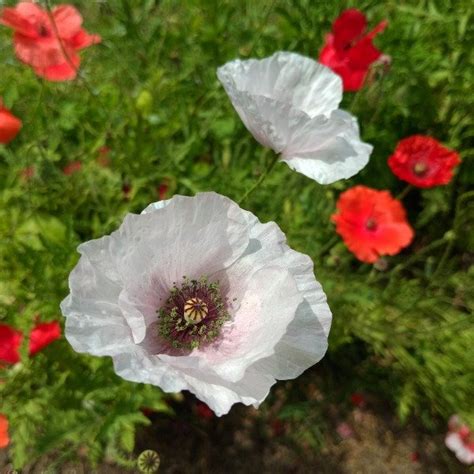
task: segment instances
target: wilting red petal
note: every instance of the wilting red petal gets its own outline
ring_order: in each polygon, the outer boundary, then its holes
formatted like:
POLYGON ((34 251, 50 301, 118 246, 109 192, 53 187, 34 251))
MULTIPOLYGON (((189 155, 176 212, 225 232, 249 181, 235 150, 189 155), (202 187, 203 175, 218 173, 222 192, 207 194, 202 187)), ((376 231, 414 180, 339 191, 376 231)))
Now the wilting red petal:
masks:
POLYGON ((357 9, 346 9, 335 21, 332 30, 335 38, 334 45, 337 49, 344 49, 349 47, 353 41, 360 37, 366 29, 367 23, 365 15, 357 9))
POLYGON ((0 143, 6 144, 13 140, 16 136, 20 130, 22 126, 21 120, 16 117, 7 109, 0 105, 0 143))
POLYGON ((39 324, 31 331, 29 345, 29 355, 31 356, 35 354, 44 348, 48 345, 56 340, 61 337, 61 328, 57 320, 49 323, 43 323, 39 324))
POLYGON ((453 176, 453 169, 461 162, 458 153, 443 146, 435 139, 427 136, 419 135, 415 135, 404 139, 399 142, 394 152, 388 159, 388 164, 394 174, 399 178, 415 186, 423 188, 428 188, 449 183, 453 176))
POLYGON ((19 350, 21 345, 23 336, 21 332, 16 330, 9 326, 4 324, 0 324, 0 361, 6 362, 12 364, 19 362, 20 360, 19 350))
POLYGON ((9 434, 8 433, 8 429, 9 425, 8 420, 5 415, 1 414, 0 415, 0 448, 4 448, 8 446, 10 442, 9 434))
POLYGON ((405 211, 401 203, 392 197, 388 191, 379 191, 363 186, 356 186, 341 194, 337 203, 337 211, 331 218, 336 224, 336 231, 342 237, 348 248, 360 260, 367 263, 374 263, 383 255, 394 255, 398 253, 412 241, 414 233, 406 218, 405 211))

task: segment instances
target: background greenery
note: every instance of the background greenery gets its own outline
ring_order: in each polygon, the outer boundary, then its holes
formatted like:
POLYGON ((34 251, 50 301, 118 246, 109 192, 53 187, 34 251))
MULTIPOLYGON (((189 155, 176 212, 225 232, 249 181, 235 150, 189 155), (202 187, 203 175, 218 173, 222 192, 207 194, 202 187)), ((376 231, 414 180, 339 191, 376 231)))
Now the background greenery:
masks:
MULTIPOLYGON (((472 391, 474 384, 474 331, 471 319, 474 302, 474 174, 473 21, 474 8, 469 0, 357 1, 372 26, 387 18, 390 26, 375 42, 392 60, 389 72, 376 70, 376 81, 359 94, 346 93, 343 106, 359 117, 363 139, 375 146, 369 165, 354 179, 323 187, 280 164, 244 205, 263 221, 274 220, 281 226, 293 248, 311 255, 335 316, 326 360, 286 387, 287 401, 279 416, 287 420, 311 420, 302 427, 314 432, 325 417, 314 403, 306 403, 303 386, 313 382, 319 370, 324 374, 321 390, 336 403, 354 390, 370 392, 389 400, 403 420, 415 415, 431 428, 444 427, 447 417, 457 412, 473 426, 472 391), (413 190, 403 199, 417 238, 403 254, 386 260, 387 268, 380 271, 355 260, 336 234, 330 220, 339 192, 359 182, 398 195, 405 186, 391 174, 386 161, 399 139, 415 133, 429 134, 460 152, 463 161, 451 185, 429 190, 413 190)), ((115 230, 127 212, 137 212, 156 199, 159 185, 168 185, 168 196, 214 190, 237 200, 258 178, 271 156, 247 133, 216 77, 216 67, 236 57, 265 57, 278 50, 294 51, 316 58, 333 20, 355 2, 302 0, 258 1, 83 0, 73 2, 83 14, 87 31, 101 34, 103 42, 82 52, 81 78, 71 83, 47 83, 15 59, 8 28, 0 28, 0 96, 25 125, 16 140, 0 150, 0 320, 28 332, 36 317, 62 320, 58 305, 67 293, 67 277, 79 257, 75 250, 79 243, 115 230), (79 160, 83 167, 71 176, 63 173, 64 166, 79 160), (107 168, 97 161, 104 146, 110 149, 107 168), (21 170, 34 165, 35 176, 26 180, 21 170)), ((82 447, 94 463, 106 455, 126 465, 133 450, 136 424, 149 424, 140 407, 170 412, 169 403, 156 387, 129 384, 113 374, 111 359, 77 355, 63 338, 35 357, 1 373, 0 410, 9 416, 14 465, 20 467, 38 455, 55 450, 58 464, 82 447)))

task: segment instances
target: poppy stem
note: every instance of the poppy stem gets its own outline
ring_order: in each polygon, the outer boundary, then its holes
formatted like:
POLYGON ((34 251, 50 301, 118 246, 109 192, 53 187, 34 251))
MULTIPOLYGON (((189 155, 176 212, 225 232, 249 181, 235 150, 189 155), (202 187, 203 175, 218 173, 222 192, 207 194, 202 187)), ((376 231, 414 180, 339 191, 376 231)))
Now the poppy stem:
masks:
POLYGON ((409 192, 413 189, 413 186, 411 185, 407 185, 402 192, 399 193, 396 197, 397 200, 401 200, 405 198, 409 192))
POLYGON ((237 202, 240 204, 246 200, 263 182, 267 176, 273 168, 277 162, 279 158, 279 155, 275 153, 273 157, 270 161, 267 167, 256 182, 255 183, 237 202))

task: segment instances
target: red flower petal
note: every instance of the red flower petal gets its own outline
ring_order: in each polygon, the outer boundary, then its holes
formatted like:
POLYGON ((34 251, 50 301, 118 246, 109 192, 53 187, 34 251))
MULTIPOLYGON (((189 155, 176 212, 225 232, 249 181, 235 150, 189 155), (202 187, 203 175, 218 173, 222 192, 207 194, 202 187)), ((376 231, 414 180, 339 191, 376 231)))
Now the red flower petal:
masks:
POLYGON ((349 47, 353 41, 360 37, 364 32, 367 25, 367 21, 365 15, 357 9, 346 9, 335 21, 332 29, 335 39, 334 45, 336 49, 345 49, 349 47))
POLYGON ((7 109, 1 106, 0 102, 0 143, 6 144, 13 140, 16 136, 20 130, 22 126, 21 120, 16 117, 7 109))
POLYGON ((61 5, 54 8, 52 13, 55 24, 56 29, 59 37, 66 40, 73 37, 80 32, 82 23, 82 18, 80 14, 75 7, 68 5, 61 5))
POLYGON ((37 325, 32 331, 30 335, 29 348, 29 352, 30 356, 35 354, 56 340, 61 337, 61 328, 57 320, 49 323, 41 323, 37 325))
POLYGON ((394 174, 399 178, 417 187, 426 188, 447 184, 451 181, 453 174, 453 170, 460 162, 459 154, 443 146, 435 139, 427 136, 419 135, 415 135, 404 139, 399 142, 394 152, 388 159, 388 164, 394 174))
POLYGON ((62 5, 53 9, 53 22, 46 10, 42 9, 39 5, 28 2, 21 2, 14 8, 7 8, 2 11, 1 22, 15 30, 14 41, 15 51, 18 58, 23 62, 31 66, 38 75, 52 81, 61 81, 70 80, 76 77, 80 61, 77 51, 93 44, 100 42, 100 37, 96 35, 90 35, 81 28, 82 18, 76 8, 70 5, 62 5))
POLYGON ((70 163, 63 168, 63 173, 68 176, 73 174, 81 170, 82 167, 82 163, 79 161, 75 161, 70 163))
POLYGON ((1 13, 0 22, 1 23, 11 28, 20 34, 34 38, 38 36, 38 24, 48 21, 48 15, 39 5, 29 2, 20 2, 15 8, 4 8, 1 13))
POLYGON ((366 27, 366 19, 362 12, 355 9, 350 9, 343 12, 336 20, 333 25, 332 34, 326 35, 325 44, 320 53, 319 60, 321 63, 329 67, 342 78, 345 91, 358 91, 363 85, 370 65, 379 59, 382 54, 373 44, 373 38, 387 26, 387 21, 383 21, 376 26, 371 32, 364 35, 366 27))
POLYGON ((8 433, 8 429, 9 425, 8 420, 5 415, 1 414, 0 415, 0 448, 4 448, 8 446, 10 442, 9 434, 8 433))
POLYGON ((332 219, 336 224, 336 231, 343 239, 350 251, 360 260, 367 263, 374 263, 381 255, 394 255, 398 253, 412 241, 414 233, 406 219, 405 212, 400 202, 392 198, 388 191, 379 191, 363 186, 356 186, 342 193, 337 203, 338 212, 333 215, 332 219))
POLYGON ((366 402, 365 396, 361 393, 357 392, 354 392, 351 396, 351 401, 352 405, 357 407, 361 407, 365 406, 366 402))
POLYGON ((22 333, 5 324, 0 324, 0 359, 1 361, 13 364, 19 362, 20 360, 19 350, 21 345, 23 336, 22 333))

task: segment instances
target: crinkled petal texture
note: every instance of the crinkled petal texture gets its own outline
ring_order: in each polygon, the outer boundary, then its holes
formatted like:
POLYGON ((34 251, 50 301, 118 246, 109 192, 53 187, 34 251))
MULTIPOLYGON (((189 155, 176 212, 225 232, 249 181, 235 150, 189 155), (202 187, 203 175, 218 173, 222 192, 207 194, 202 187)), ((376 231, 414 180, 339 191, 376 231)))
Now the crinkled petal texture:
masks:
POLYGON ((343 178, 348 178, 359 172, 367 163, 373 147, 360 141, 357 120, 349 114, 338 109, 342 96, 342 86, 341 79, 329 69, 313 60, 294 53, 280 52, 261 60, 231 61, 218 69, 217 74, 242 121, 258 142, 281 154, 281 159, 293 169, 323 184, 328 184, 343 178))
POLYGON ((150 205, 141 215, 128 215, 119 229, 110 235, 81 245, 79 249, 82 256, 70 276, 70 293, 61 306, 66 322, 65 335, 76 351, 112 356, 116 372, 127 380, 155 384, 168 393, 188 389, 220 415, 227 413, 235 402, 258 406, 276 380, 293 378, 321 359, 326 350, 331 317, 321 285, 315 280, 311 258, 288 248, 284 235, 275 223, 261 224, 253 214, 241 209, 230 199, 214 193, 201 193, 194 197, 179 196, 150 205), (218 339, 191 351, 183 352, 173 351, 157 337, 158 310, 175 282, 184 276, 197 279, 204 275, 219 283, 231 317, 224 325, 218 339))

